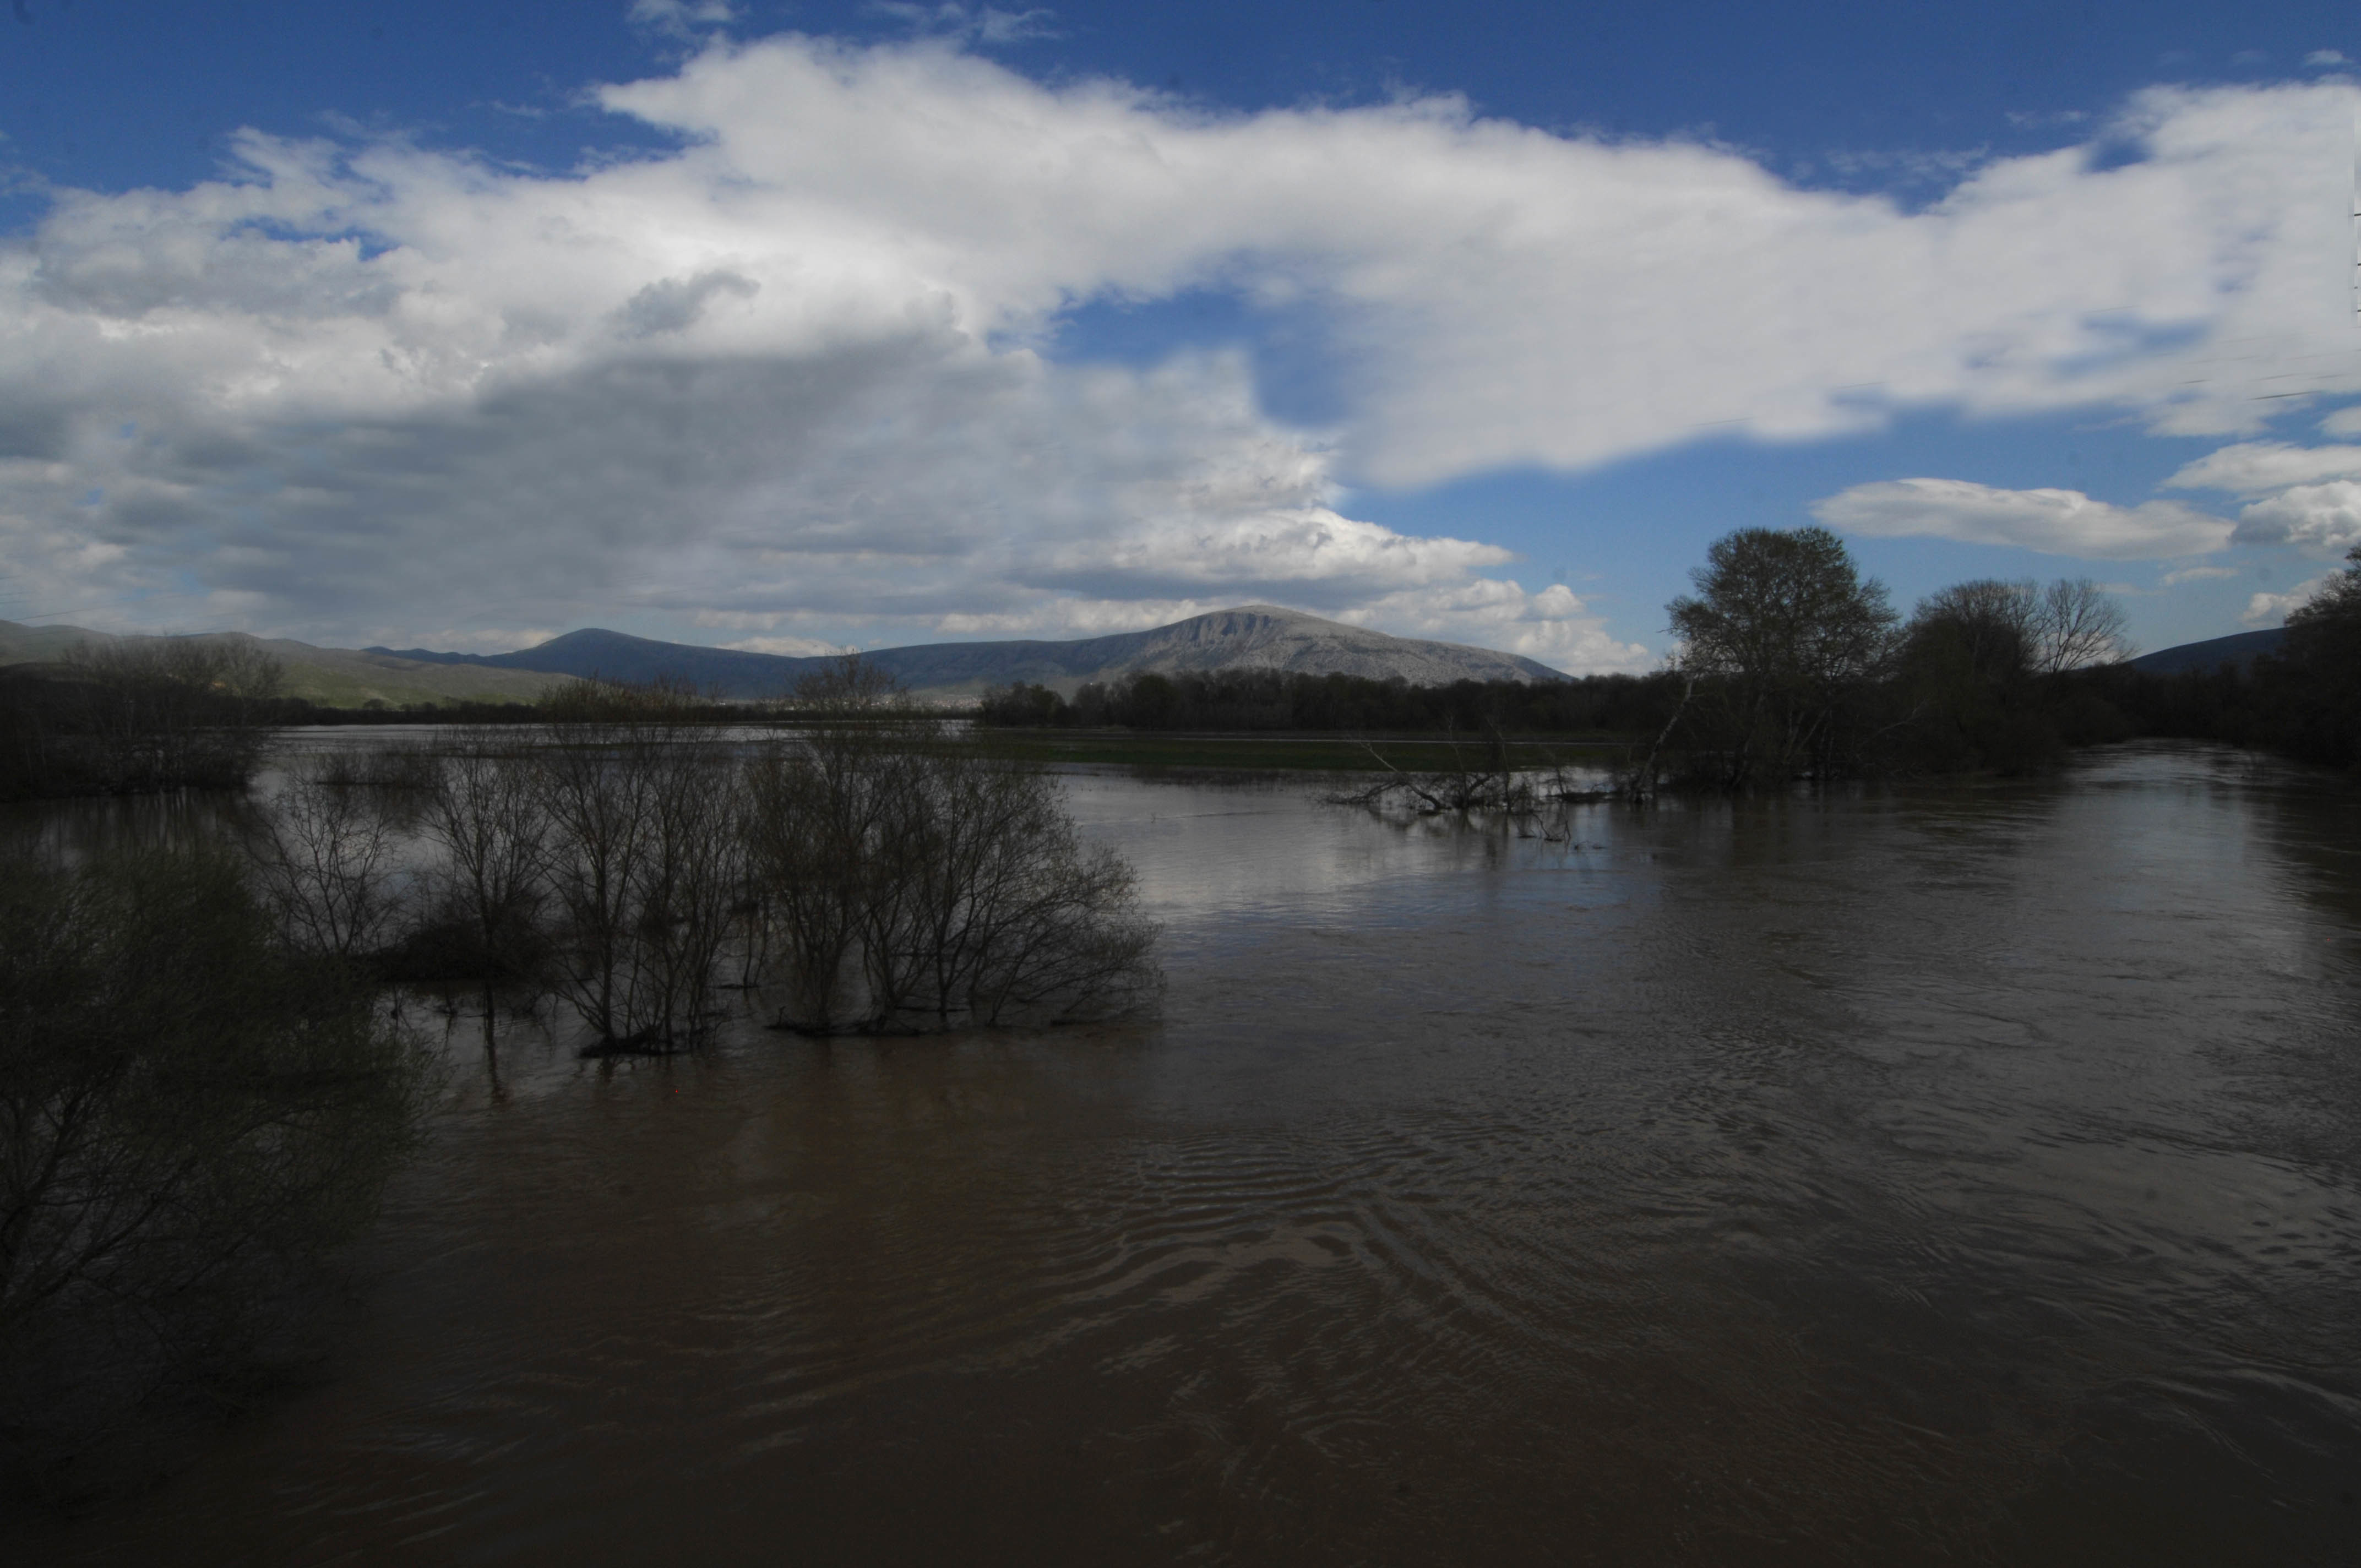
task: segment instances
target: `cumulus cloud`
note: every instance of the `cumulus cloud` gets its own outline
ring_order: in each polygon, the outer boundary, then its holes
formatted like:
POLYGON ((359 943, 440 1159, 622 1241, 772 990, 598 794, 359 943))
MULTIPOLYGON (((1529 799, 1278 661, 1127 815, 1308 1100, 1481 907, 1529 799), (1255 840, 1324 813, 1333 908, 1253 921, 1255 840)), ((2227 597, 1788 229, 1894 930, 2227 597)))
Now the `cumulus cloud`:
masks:
POLYGON ((2334 478, 2361 477, 2361 446, 2299 447, 2287 443, 2242 443, 2225 446, 2177 470, 2160 488, 2188 489, 2203 488, 2252 497, 2290 486, 2334 478))
POLYGON ((1340 619, 1404 634, 1498 648, 1566 670, 1638 673, 1657 662, 1645 646, 1615 639, 1565 585, 1554 585, 1539 593, 1528 593, 1513 582, 1473 579, 1446 587, 1394 592, 1345 613, 1340 619))
MULTIPOLYGON (((1612 142, 1479 118, 1450 98, 1222 116, 1106 80, 1040 85, 940 39, 865 49, 792 37, 706 46, 674 73, 599 90, 606 108, 679 136, 676 149, 547 176, 395 141, 336 145, 245 134, 225 177, 182 192, 64 194, 30 238, 0 247, 0 540, 59 593, 230 593, 280 630, 463 623, 467 616, 776 613, 785 634, 832 640, 868 626, 1034 628, 1254 598, 1425 631, 1628 663, 1635 655, 1565 589, 1529 594, 1494 545, 1403 535, 1340 512, 1341 485, 1417 485, 1521 462, 1576 468, 1680 444, 1708 427, 1782 440, 1862 431, 1911 406, 1998 412, 2113 404, 2169 431, 2247 433, 2287 396, 2361 392, 2361 354, 2313 350, 2349 333, 2341 214, 2317 192, 2345 187, 2356 93, 2344 83, 2143 93, 2082 148, 1982 163, 1930 207, 1793 188, 1736 152, 1682 142, 1612 142), (1203 355, 1144 371, 1061 365, 1042 355, 1072 304, 1198 288, 1302 302, 1356 371, 1335 430, 1290 430, 1257 409, 1244 360, 1203 355)), ((2126 558, 2213 548, 2229 526, 2171 502, 2114 509, 2064 491, 1830 498, 1863 532, 1939 532, 2126 558)), ((717 0, 639 0, 642 23, 686 32, 730 19, 717 0)), ((960 12, 981 39, 1010 13, 960 12)))
POLYGON ((2341 554, 2361 539, 2361 445, 2303 447, 2283 443, 2244 443, 2224 447, 2180 469, 2165 482, 2165 488, 2216 489, 2253 499, 2242 510, 2234 537, 2237 543, 2286 546, 2320 556, 2341 554))
POLYGON ((564 628, 540 627, 445 627, 423 631, 414 641, 405 638, 403 645, 453 652, 502 652, 533 647, 562 634, 564 628))
POLYGON ((2236 568, 2223 566, 2201 566, 2184 567, 2166 574, 2159 580, 2159 586, 2169 588, 2185 582, 2213 580, 2238 576, 2236 568))
POLYGON ((764 636, 741 639, 719 644, 723 648, 790 657, 829 656, 859 652, 853 644, 833 643, 816 639, 789 636, 764 636))
POLYGON ((621 332, 628 337, 644 337, 682 332, 698 322, 709 302, 718 296, 752 299, 761 285, 729 270, 715 269, 688 279, 664 279, 639 290, 621 308, 621 332))
POLYGON ((1976 543, 2015 546, 2048 554, 2092 559, 2158 559, 2210 552, 2230 542, 2233 523, 2174 502, 2150 502, 2130 509, 2093 499, 2081 492, 2060 488, 2008 489, 1953 479, 1911 478, 1859 485, 1814 503, 1813 513, 1821 521, 1839 531, 1879 537, 1933 537, 1976 543))
POLYGON ((2250 625, 2281 625, 2289 614, 2307 604, 2320 593, 2329 580, 2328 574, 2301 583, 2283 593, 2257 592, 2252 595, 2241 619, 2250 625))
POLYGON ((2294 486, 2242 510, 2235 537, 2240 543, 2288 544, 2315 556, 2339 555, 2361 542, 2361 483, 2345 480, 2323 484, 2294 486))

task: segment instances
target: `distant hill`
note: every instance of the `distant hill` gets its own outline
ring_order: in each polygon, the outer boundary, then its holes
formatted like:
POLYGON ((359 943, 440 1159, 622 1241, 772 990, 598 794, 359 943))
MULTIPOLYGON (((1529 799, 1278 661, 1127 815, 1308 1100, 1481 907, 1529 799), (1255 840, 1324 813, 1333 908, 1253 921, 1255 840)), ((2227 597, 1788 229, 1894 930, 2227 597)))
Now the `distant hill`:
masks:
MULTIPOLYGON (((1565 676, 1530 659, 1467 645, 1394 637, 1291 610, 1257 605, 1214 612, 1151 630, 1082 640, 953 642, 875 650, 862 655, 918 694, 938 697, 971 696, 1014 681, 1047 685, 1069 696, 1083 683, 1138 673, 1257 667, 1439 685, 1459 680, 1554 681, 1565 676)), ((778 696, 830 660, 773 655, 655 641, 590 628, 510 654, 481 655, 373 648, 367 652, 406 662, 642 681, 666 676, 736 697, 778 696)))
POLYGON ((2169 674, 2194 669, 2210 671, 2225 663, 2247 669, 2258 655, 2276 651, 2286 635, 2283 627, 2240 633, 2172 647, 2147 653, 2128 661, 2131 667, 2149 674, 2169 674))
MULTIPOLYGON (((395 707, 457 701, 532 702, 551 685, 566 684, 568 677, 545 672, 478 667, 409 660, 378 652, 324 648, 287 639, 254 639, 244 633, 213 633, 196 640, 247 641, 280 658, 287 670, 284 694, 327 707, 357 707, 373 699, 395 707)), ((111 634, 71 626, 36 627, 0 620, 0 665, 49 663, 63 659, 71 649, 83 642, 115 641, 111 634)))

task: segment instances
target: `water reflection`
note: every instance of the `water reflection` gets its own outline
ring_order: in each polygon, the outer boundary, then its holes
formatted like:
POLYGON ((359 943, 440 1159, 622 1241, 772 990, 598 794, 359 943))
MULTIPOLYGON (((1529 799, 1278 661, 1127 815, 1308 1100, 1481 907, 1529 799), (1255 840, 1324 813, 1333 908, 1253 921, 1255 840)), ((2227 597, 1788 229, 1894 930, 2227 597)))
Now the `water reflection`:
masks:
POLYGON ((1168 934, 1168 1014, 1156 1027, 828 1047, 744 1029, 709 1055, 637 1066, 580 1064, 545 1028, 505 1032, 498 1102, 454 1029, 453 1104, 359 1261, 368 1310, 327 1385, 239 1433, 154 1499, 36 1541, 40 1560, 1469 1562, 2334 1562, 2357 1535, 2353 1459, 2361 1442, 2361 1094, 2351 1051, 2361 987, 2351 797, 2224 752, 2158 747, 2116 751, 2060 782, 1742 805, 1572 808, 1562 841, 1341 812, 1287 784, 1225 788, 1078 775, 1069 794, 1090 830, 1125 847, 1168 934))

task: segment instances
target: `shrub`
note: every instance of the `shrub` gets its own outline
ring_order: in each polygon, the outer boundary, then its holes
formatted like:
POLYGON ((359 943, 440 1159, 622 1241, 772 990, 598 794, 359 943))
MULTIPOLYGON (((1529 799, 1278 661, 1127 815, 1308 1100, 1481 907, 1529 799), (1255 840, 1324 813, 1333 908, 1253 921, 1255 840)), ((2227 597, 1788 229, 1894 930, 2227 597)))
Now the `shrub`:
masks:
POLYGON ((83 1439, 175 1377, 229 1356, 333 1246, 361 1226, 413 1134, 425 1084, 425 1057, 379 1015, 346 965, 289 951, 234 856, 202 850, 139 852, 66 872, 19 862, 0 874, 0 1436, 20 1461, 83 1439))

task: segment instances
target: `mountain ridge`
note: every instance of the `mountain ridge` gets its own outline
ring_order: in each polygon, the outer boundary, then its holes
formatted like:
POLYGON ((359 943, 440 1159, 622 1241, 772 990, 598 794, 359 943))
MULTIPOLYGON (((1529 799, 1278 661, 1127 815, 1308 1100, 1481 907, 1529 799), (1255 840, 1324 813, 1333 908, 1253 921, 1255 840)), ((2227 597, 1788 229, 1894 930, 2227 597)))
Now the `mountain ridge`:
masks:
POLYGON ((2249 670, 2257 656, 2277 652, 2285 636, 2284 627, 2236 633, 2179 645, 2143 654, 2127 661, 2131 668, 2153 674, 2176 674, 2191 670, 2211 671, 2225 663, 2249 670))
MULTIPOLYGON (((1135 674, 1249 667, 1405 679, 1415 685, 1438 685, 1459 679, 1536 681, 1565 680, 1565 674, 1521 656, 1457 643, 1397 637, 1268 605, 1248 604, 1139 631, 1071 640, 1019 640, 920 644, 868 651, 860 655, 920 695, 943 698, 976 696, 988 688, 1019 682, 1049 685, 1070 696, 1082 684, 1135 674)), ((639 681, 668 676, 736 698, 785 696, 798 678, 833 663, 833 656, 786 656, 662 641, 590 627, 564 634, 531 648, 500 654, 468 654, 371 647, 366 652, 413 662, 639 681)))

